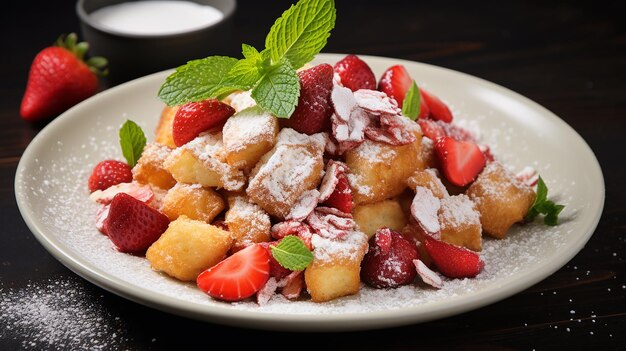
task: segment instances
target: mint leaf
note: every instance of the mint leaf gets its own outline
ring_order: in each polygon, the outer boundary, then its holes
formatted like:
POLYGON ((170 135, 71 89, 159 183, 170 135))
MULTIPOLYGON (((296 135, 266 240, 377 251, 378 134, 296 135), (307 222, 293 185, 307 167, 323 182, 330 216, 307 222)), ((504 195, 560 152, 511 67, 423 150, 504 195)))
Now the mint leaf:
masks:
POLYGON ((259 60, 259 62, 262 58, 261 55, 255 47, 254 49, 254 47, 244 43, 243 45, 242 43, 242 53, 244 57, 244 58, 248 59, 259 60))
POLYGON ((548 190, 546 184, 540 176, 537 183, 536 197, 525 218, 525 222, 531 222, 535 219, 537 215, 542 214, 544 215, 544 222, 546 225, 555 226, 558 224, 558 216, 565 206, 564 205, 556 204, 552 201, 547 199, 548 190))
POLYGON ((420 113, 421 106, 420 91, 414 79, 411 85, 405 96, 403 103, 402 110, 402 114, 414 121, 416 120, 420 113))
POLYGON ((336 16, 334 0, 301 0, 296 4, 287 9, 271 28, 265 42, 266 49, 270 50, 272 63, 276 64, 284 57, 289 61, 294 69, 298 69, 311 60, 319 53, 326 44, 327 39, 330 35, 330 31, 334 28, 336 16))
POLYGON ((215 91, 223 88, 223 82, 226 76, 238 60, 234 58, 222 56, 213 56, 202 59, 193 60, 182 66, 178 67, 174 73, 167 77, 166 81, 160 88, 158 95, 162 101, 171 106, 178 105, 192 101, 199 101, 216 96, 215 91))
POLYGON ((215 87, 211 94, 215 97, 222 97, 236 90, 248 90, 254 87, 261 77, 261 73, 259 69, 259 61, 255 59, 242 59, 235 64, 227 74, 219 86, 215 87))
POLYGON ((131 168, 135 166, 142 153, 143 150, 146 144, 146 138, 144 133, 140 127, 134 122, 128 119, 122 126, 119 131, 120 143, 123 155, 126 159, 131 168))
POLYGON ((311 251, 306 247, 304 243, 299 237, 292 235, 288 235, 283 238, 277 246, 270 246, 271 252, 273 256, 278 262, 282 266, 287 269, 295 271, 301 271, 308 267, 313 260, 314 257, 311 251))
POLYGON ((289 118, 295 109, 299 97, 300 91, 299 77, 288 61, 284 59, 279 64, 268 68, 252 91, 251 96, 257 103, 261 107, 265 110, 280 118, 289 118))

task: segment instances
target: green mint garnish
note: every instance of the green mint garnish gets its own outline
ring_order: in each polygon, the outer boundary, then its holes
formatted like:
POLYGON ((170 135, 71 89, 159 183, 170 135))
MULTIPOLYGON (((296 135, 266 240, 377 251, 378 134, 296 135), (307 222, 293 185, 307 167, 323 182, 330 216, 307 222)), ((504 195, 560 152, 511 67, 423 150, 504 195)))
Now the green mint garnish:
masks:
POLYGON ((287 269, 295 271, 301 271, 308 267, 313 260, 313 255, 309 249, 305 245, 303 241, 299 237, 292 235, 288 235, 283 238, 277 246, 270 246, 272 255, 278 262, 282 266, 287 269))
POLYGON ((144 133, 140 127, 134 122, 128 119, 122 126, 119 131, 120 143, 123 155, 126 159, 131 168, 135 166, 142 153, 146 143, 146 138, 144 133))
POLYGON ((558 224, 558 216, 565 206, 564 205, 556 204, 552 201, 547 199, 548 190, 542 178, 539 177, 537 185, 537 192, 535 200, 525 218, 525 221, 532 222, 538 214, 544 214, 544 222, 546 225, 555 226, 558 224))
POLYGON ((266 48, 261 52, 246 43, 242 45, 243 59, 238 60, 230 57, 214 56, 190 62, 180 67, 166 79, 159 92, 159 98, 170 106, 212 98, 222 99, 236 90, 252 90, 252 96, 259 106, 278 117, 287 118, 292 114, 298 101, 300 86, 296 70, 314 58, 325 45, 335 22, 336 17, 334 0, 301 0, 286 11, 282 15, 273 25, 266 39, 266 48))
POLYGON ((300 94, 299 78, 296 72, 291 66, 287 60, 283 59, 279 65, 271 66, 260 79, 252 91, 251 95, 260 107, 267 111, 269 111, 277 117, 284 118, 289 118, 294 111, 300 94))
POLYGON ((421 107, 421 103, 420 92, 418 87, 415 81, 413 80, 411 85, 407 92, 403 103, 402 110, 402 114, 414 121, 416 120, 420 113, 421 107))
POLYGON ((194 60, 189 62, 185 65, 178 67, 174 73, 167 77, 166 81, 160 88, 158 95, 162 101, 171 106, 183 104, 187 102, 202 100, 217 96, 213 93, 223 87, 224 80, 227 74, 237 62, 237 59, 223 56, 212 56, 202 59, 194 60))
POLYGON ((314 58, 326 44, 327 39, 330 35, 330 31, 334 28, 336 16, 334 0, 301 0, 286 11, 275 22, 266 38, 265 47, 270 50, 272 63, 279 63, 284 56, 296 70, 314 58))

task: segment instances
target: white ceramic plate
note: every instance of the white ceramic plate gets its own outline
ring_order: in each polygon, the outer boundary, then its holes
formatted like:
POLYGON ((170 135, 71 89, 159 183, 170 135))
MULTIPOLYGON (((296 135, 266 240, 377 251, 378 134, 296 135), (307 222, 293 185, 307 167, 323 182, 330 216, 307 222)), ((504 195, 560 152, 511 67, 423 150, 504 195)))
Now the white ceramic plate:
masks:
MULTIPOLYGON (((120 296, 168 312, 218 323, 266 329, 311 331, 332 330, 352 330, 387 327, 431 320, 461 313, 501 300, 535 284, 565 265, 586 243, 598 223, 604 204, 604 185, 601 170, 593 153, 581 137, 557 116, 530 100, 502 87, 466 74, 424 64, 394 59, 362 56, 370 65, 378 77, 389 66, 402 63, 419 83, 449 103, 458 121, 471 128, 479 124, 483 141, 489 143, 496 157, 517 171, 527 165, 535 167, 547 182, 551 197, 567 205, 562 215, 562 223, 555 228, 538 223, 514 228, 505 240, 485 240, 483 254, 486 268, 476 279, 446 281, 444 289, 438 291, 419 285, 407 286, 394 290, 362 289, 360 294, 321 304, 306 301, 290 302, 276 296, 267 306, 260 307, 252 302, 230 304, 214 301, 202 293, 192 284, 184 284, 152 271, 145 259, 117 252, 106 238, 95 229, 94 220, 97 207, 88 200, 87 179, 94 165, 104 158, 122 158, 117 135, 119 126, 128 118, 137 121, 151 138, 163 105, 156 97, 158 89, 169 72, 162 72, 132 81, 99 94, 74 107, 55 120, 37 135, 22 156, 16 175, 15 188, 18 205, 27 224, 41 244, 60 261, 82 277, 120 296)), ((315 61, 333 63, 344 55, 322 54, 315 61)))

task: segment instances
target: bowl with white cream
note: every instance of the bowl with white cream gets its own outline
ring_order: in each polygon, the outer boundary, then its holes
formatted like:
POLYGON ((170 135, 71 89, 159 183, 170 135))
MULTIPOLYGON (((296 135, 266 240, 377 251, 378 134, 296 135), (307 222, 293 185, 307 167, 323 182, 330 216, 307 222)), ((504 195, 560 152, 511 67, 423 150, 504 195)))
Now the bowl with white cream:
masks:
POLYGON ((236 0, 78 0, 76 10, 81 22, 81 30, 86 41, 90 43, 90 53, 109 59, 110 81, 114 84, 162 70, 179 66, 190 60, 201 58, 211 55, 229 53, 231 40, 232 18, 236 8, 236 0))

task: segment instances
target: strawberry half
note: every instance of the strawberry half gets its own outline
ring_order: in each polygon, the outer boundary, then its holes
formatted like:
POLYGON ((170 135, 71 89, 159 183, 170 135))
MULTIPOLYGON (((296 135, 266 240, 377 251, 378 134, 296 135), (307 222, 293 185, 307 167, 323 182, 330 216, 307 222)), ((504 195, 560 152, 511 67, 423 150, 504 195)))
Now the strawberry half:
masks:
POLYGON ((31 65, 26 89, 20 107, 20 114, 24 120, 33 122, 57 115, 83 100, 95 94, 98 87, 98 75, 104 75, 107 73, 100 71, 106 64, 106 59, 99 57, 91 58, 85 62, 84 57, 88 47, 85 43, 76 43, 77 39, 76 34, 72 33, 65 38, 61 36, 57 41, 55 46, 47 47, 37 54, 31 65))
POLYGON ((133 178, 132 172, 130 166, 126 163, 114 160, 104 160, 97 164, 94 168, 91 175, 88 180, 88 187, 91 192, 98 190, 105 190, 114 185, 131 182, 133 178))
POLYGON ((463 187, 472 182, 482 170, 486 163, 485 155, 475 143, 467 141, 457 141, 447 135, 438 139, 435 144, 435 150, 441 165, 442 171, 448 181, 455 185, 463 187))
POLYGON ((156 241, 167 228, 170 222, 167 216, 149 206, 143 202, 125 193, 118 193, 113 199, 110 205, 109 213, 104 223, 104 231, 115 245, 119 251, 129 253, 143 253, 151 245, 156 241))
POLYGON ((376 79, 372 70, 366 63, 355 55, 347 55, 346 57, 339 61, 334 65, 334 72, 338 74, 344 87, 348 88, 353 91, 361 89, 368 89, 372 90, 376 89, 376 79))
POLYGON ((435 239, 428 235, 424 235, 424 242, 425 250, 431 258, 434 264, 439 271, 447 277, 452 278, 471 278, 476 276, 484 267, 484 263, 478 254, 464 248, 455 246, 435 239))
POLYGON ((435 120, 439 120, 444 122, 449 123, 453 120, 453 116, 450 110, 446 104, 437 97, 428 92, 423 89, 420 89, 422 101, 424 103, 429 107, 429 113, 428 117, 435 120))
POLYGON ((209 99, 199 102, 190 102, 182 105, 175 115, 172 128, 173 140, 176 146, 181 146, 194 139, 201 133, 215 127, 221 126, 227 119, 235 113, 235 109, 228 105, 215 99, 209 99))
MULTIPOLYGON (((390 97, 396 100, 400 108, 402 108, 404 100, 413 80, 403 65, 394 65, 387 69, 383 74, 378 85, 378 90, 384 92, 390 97)), ((428 103, 426 102, 421 88, 420 89, 420 112, 417 118, 417 120, 429 117, 430 109, 428 103)))
POLYGON ((260 245, 255 244, 237 252, 216 265, 201 273, 197 278, 197 284, 199 288, 210 296, 217 299, 225 301, 239 301, 250 297, 260 290, 265 284, 269 278, 270 266, 270 259, 268 250, 260 245))
POLYGON ((346 176, 343 172, 338 175, 338 182, 333 192, 330 197, 323 203, 328 206, 333 207, 345 213, 351 213, 353 205, 352 193, 350 185, 346 176))
POLYGON ((328 64, 320 64, 309 69, 299 72, 300 86, 300 94, 297 106, 289 119, 280 119, 281 125, 309 135, 324 131, 330 130, 330 118, 333 112, 330 100, 330 96, 333 86, 333 67, 328 64))

